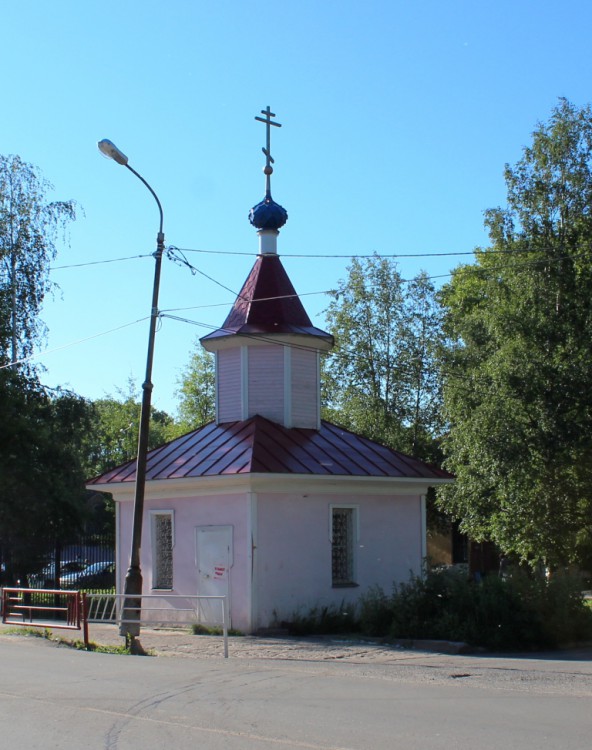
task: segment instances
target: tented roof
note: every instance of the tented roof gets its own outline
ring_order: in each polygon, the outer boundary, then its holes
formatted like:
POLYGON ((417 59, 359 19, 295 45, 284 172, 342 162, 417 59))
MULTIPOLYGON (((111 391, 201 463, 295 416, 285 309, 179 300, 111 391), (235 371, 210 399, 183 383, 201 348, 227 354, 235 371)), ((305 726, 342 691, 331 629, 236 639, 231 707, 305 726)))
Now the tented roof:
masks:
POLYGON ((253 335, 260 334, 303 334, 321 337, 332 343, 332 336, 313 325, 300 300, 278 256, 272 255, 259 255, 222 327, 201 339, 204 344, 211 340, 241 334, 253 335))
MULTIPOLYGON (((324 421, 319 430, 284 427, 258 415, 247 420, 217 425, 212 422, 149 452, 146 481, 215 476, 245 475, 250 473, 405 478, 432 480, 444 480, 453 478, 447 472, 324 421)), ((89 486, 135 481, 135 460, 107 472, 89 482, 89 486)))

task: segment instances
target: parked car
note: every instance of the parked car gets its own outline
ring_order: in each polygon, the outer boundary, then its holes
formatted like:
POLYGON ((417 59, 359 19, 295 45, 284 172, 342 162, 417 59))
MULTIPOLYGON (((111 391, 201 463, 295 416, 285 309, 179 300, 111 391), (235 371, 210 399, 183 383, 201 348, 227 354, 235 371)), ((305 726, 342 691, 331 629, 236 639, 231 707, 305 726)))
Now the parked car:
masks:
POLYGON ((115 587, 115 563, 112 561, 103 561, 89 565, 82 571, 66 574, 60 578, 60 584, 62 588, 75 589, 107 589, 115 587))
MULTIPOLYGON (((55 588, 56 584, 55 567, 55 563, 50 563, 39 572, 28 576, 29 586, 32 588, 50 589, 55 588)), ((87 562, 80 560, 70 560, 68 561, 62 561, 60 565, 60 576, 59 574, 60 584, 63 577, 68 575, 72 575, 82 571, 87 567, 87 562)))

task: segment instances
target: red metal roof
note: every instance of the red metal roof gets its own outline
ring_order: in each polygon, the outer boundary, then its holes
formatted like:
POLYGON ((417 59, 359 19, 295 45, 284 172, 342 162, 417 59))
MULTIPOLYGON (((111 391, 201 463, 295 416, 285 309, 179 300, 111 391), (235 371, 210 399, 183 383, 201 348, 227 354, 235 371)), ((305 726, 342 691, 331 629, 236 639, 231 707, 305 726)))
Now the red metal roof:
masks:
MULTIPOLYGON (((321 430, 286 428, 261 416, 255 416, 247 420, 217 425, 213 422, 149 452, 146 477, 148 481, 226 475, 242 475, 251 473, 321 475, 371 477, 412 478, 431 480, 453 478, 450 474, 397 451, 393 450, 327 422, 322 422, 321 430)), ((99 485, 135 481, 135 461, 131 461, 91 480, 88 485, 99 485)))
POLYGON ((278 256, 274 255, 259 255, 232 308, 222 327, 201 339, 203 341, 238 334, 277 333, 292 333, 312 335, 322 337, 332 342, 331 335, 313 326, 278 256))

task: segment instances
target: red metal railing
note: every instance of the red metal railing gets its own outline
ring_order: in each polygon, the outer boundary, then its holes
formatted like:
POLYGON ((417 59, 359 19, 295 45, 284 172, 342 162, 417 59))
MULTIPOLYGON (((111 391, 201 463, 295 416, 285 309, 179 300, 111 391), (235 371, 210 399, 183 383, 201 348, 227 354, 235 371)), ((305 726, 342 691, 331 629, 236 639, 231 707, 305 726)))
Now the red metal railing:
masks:
POLYGON ((39 627, 56 629, 81 630, 85 646, 89 644, 88 631, 88 622, 86 594, 78 591, 18 588, 4 588, 2 592, 2 622, 6 624, 29 627, 39 627))

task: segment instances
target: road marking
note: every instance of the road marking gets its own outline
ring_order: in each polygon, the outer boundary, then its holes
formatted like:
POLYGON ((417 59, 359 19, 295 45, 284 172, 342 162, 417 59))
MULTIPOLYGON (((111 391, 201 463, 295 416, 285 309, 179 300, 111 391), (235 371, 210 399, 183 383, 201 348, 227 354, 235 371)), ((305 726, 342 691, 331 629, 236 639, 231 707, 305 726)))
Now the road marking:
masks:
MULTIPOLYGON (((91 706, 77 706, 76 709, 113 717, 118 719, 148 722, 160 725, 183 728, 211 734, 246 739, 289 747, 300 748, 307 750, 360 750, 358 748, 330 745, 323 745, 302 741, 255 734, 249 732, 230 730, 208 727, 181 722, 176 722, 107 709, 102 709, 91 706)), ((6 698, 33 700, 40 703, 63 707, 63 705, 58 702, 28 695, 20 695, 1 691, 0 696, 6 698)))

